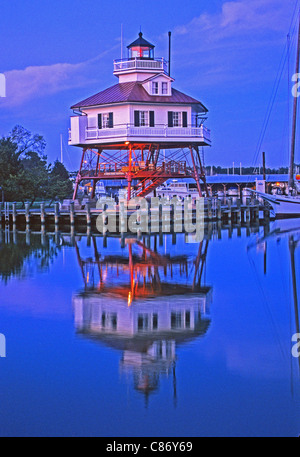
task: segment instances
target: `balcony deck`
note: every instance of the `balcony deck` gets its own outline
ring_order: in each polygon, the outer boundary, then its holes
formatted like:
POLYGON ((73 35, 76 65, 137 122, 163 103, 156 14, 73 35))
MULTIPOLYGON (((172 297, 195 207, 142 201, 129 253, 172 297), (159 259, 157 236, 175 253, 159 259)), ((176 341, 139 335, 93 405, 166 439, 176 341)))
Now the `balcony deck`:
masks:
POLYGON ((130 71, 143 70, 147 72, 153 72, 162 71, 167 74, 168 72, 168 61, 162 58, 158 58, 153 60, 151 59, 143 59, 135 58, 133 59, 118 59, 114 61, 114 74, 118 74, 124 71, 130 71))
POLYGON ((163 144, 179 144, 196 143, 200 145, 211 145, 210 130, 204 126, 196 127, 169 127, 166 125, 154 127, 136 127, 129 124, 119 125, 112 128, 101 129, 88 127, 84 126, 85 118, 79 116, 78 122, 73 118, 73 123, 69 132, 69 145, 83 146, 88 145, 104 145, 112 143, 139 142, 153 142, 163 144))

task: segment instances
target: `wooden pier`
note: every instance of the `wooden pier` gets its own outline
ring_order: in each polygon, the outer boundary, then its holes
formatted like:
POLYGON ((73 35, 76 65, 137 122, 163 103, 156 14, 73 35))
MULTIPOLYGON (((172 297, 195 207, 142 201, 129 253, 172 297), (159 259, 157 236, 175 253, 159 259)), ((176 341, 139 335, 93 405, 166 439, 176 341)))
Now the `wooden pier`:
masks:
MULTIPOLYGON (((31 210, 29 202, 25 203, 25 207, 21 209, 17 209, 17 203, 8 203, 0 204, 0 224, 3 226, 7 225, 21 227, 26 226, 33 228, 48 226, 57 226, 61 228, 76 226, 77 227, 90 227, 96 230, 96 221, 99 216, 103 215, 103 219, 109 213, 108 209, 105 214, 102 209, 92 208, 90 202, 85 202, 84 208, 80 208, 72 201, 67 209, 60 209, 60 205, 57 201, 51 208, 45 208, 45 203, 41 203, 39 208, 31 210)), ((261 220, 269 221, 270 217, 270 211, 267 207, 262 207, 257 200, 247 199, 244 205, 238 198, 234 204, 232 199, 205 198, 203 220, 207 222, 221 221, 223 223, 240 225, 257 223, 261 220)), ((182 203, 182 211, 175 217, 173 205, 165 206, 159 204, 155 207, 148 205, 146 210, 139 209, 133 210, 125 209, 121 202, 116 208, 115 212, 117 229, 119 227, 119 232, 123 232, 122 224, 127 227, 127 223, 130 216, 136 212, 139 220, 143 211, 147 211, 149 225, 154 223, 159 226, 168 222, 172 225, 185 222, 183 221, 184 212, 182 203)), ((190 214, 191 218, 191 222, 196 222, 196 208, 192 204, 190 214)))
MULTIPOLYGON (((116 238, 120 239, 121 247, 125 247, 127 240, 143 238, 147 246, 150 246, 151 238, 156 238, 160 246, 163 245, 163 241, 165 234, 160 229, 159 233, 153 233, 143 234, 141 238, 138 232, 136 235, 131 233, 115 234, 108 233, 104 234, 92 231, 91 227, 79 228, 72 226, 68 229, 61 229, 57 226, 48 228, 42 227, 36 230, 30 229, 27 225, 24 229, 18 229, 15 225, 12 227, 6 226, 0 228, 0 244, 13 244, 18 245, 21 239, 25 240, 27 245, 31 244, 32 239, 40 239, 41 246, 46 246, 48 238, 52 238, 56 245, 61 246, 75 246, 76 242, 85 236, 89 247, 93 239, 99 238, 103 238, 103 247, 106 247, 109 238, 116 238)), ((203 239, 210 240, 220 240, 224 237, 229 239, 235 236, 240 237, 244 234, 248 237, 259 232, 262 223, 250 224, 245 225, 227 224, 220 221, 208 222, 204 224, 203 239)), ((172 231, 170 235, 172 238, 172 244, 175 245, 177 241, 177 237, 183 234, 172 231)), ((193 234, 184 233, 187 242, 197 242, 197 240, 193 241, 193 234)), ((269 221, 263 224, 265 236, 269 233, 269 221)))

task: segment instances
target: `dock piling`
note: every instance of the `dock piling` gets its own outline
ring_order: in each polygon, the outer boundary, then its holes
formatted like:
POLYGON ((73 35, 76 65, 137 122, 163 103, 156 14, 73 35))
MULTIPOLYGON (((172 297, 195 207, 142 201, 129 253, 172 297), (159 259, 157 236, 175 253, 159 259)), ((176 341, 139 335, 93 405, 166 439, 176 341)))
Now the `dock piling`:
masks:
POLYGON ((28 225, 29 227, 30 223, 30 202, 25 202, 25 218, 26 226, 28 225))
POLYGON ((40 210, 41 212, 40 216, 41 220, 41 226, 44 226, 46 221, 45 218, 45 204, 43 201, 40 205, 40 210))
POLYGON ((16 225, 17 221, 17 217, 16 202, 13 202, 12 205, 12 215, 13 225, 16 225))
POLYGON ((69 208, 70 218, 70 225, 73 226, 75 225, 75 205, 74 201, 71 201, 70 204, 69 208))
POLYGON ((90 226, 91 224, 91 210, 90 201, 87 201, 85 206, 86 212, 86 218, 87 226, 90 226))
POLYGON ((58 225, 59 223, 60 212, 59 209, 59 203, 57 202, 56 201, 54 206, 55 208, 55 225, 58 225))

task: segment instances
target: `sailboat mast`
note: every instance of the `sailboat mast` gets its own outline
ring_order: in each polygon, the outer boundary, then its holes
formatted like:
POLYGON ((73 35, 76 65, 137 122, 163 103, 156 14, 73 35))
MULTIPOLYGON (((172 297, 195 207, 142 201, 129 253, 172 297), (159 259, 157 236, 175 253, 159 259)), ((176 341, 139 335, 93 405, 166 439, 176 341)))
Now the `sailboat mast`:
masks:
MULTIPOLYGON (((295 154, 296 132, 297 110, 298 97, 294 95, 293 112, 293 123, 292 128, 291 151, 290 158, 289 181, 289 186, 290 188, 294 188, 294 168, 295 154)), ((299 14, 298 39, 297 49, 296 64, 296 69, 295 73, 297 74, 299 73, 300 55, 300 12, 299 14)))
POLYGON ((60 137, 60 141, 61 153, 61 163, 63 163, 63 138, 61 133, 60 137))
MULTIPOLYGON (((289 239, 290 258, 291 262, 292 282, 293 288, 294 308, 295 316, 295 323, 296 333, 300 333, 299 313, 298 306, 298 302, 297 285, 296 278, 295 257, 295 253, 296 243, 293 236, 290 236, 289 239)), ((300 370, 300 357, 298 357, 299 368, 300 370)))

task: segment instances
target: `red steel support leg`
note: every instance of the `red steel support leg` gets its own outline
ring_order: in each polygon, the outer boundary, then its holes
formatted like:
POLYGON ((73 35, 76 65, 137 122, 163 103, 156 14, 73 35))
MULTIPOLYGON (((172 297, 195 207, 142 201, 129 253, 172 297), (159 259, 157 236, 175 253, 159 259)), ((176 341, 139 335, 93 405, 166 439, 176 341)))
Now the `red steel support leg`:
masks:
POLYGON ((195 148, 199 162, 200 166, 201 174, 205 189, 207 196, 209 196, 210 195, 206 180, 205 169, 204 169, 202 164, 200 155, 198 146, 195 147, 195 148))
MULTIPOLYGON (((91 198, 94 198, 95 196, 95 194, 96 184, 98 180, 94 179, 93 178, 93 182, 92 189, 91 198)), ((95 176, 99 175, 98 174, 98 171, 100 155, 101 154, 100 151, 98 155, 97 153, 97 158, 95 172, 95 176)))
POLYGON ((156 153, 154 161, 155 168, 156 170, 157 165, 160 152, 160 145, 158 145, 156 151, 156 153))
POLYGON ((196 167, 194 156, 194 152, 192 146, 190 146, 189 149, 190 149, 192 161, 194 170, 194 174, 197 186, 198 192, 200 197, 202 197, 202 193, 200 184, 199 179, 198 171, 196 167))
POLYGON ((129 169, 127 177, 128 185, 127 200, 128 202, 131 198, 131 183, 132 177, 131 173, 132 163, 132 147, 130 144, 129 153, 129 169))
POLYGON ((79 184, 81 180, 81 174, 82 166, 83 164, 86 151, 86 149, 83 149, 83 151, 80 166, 78 173, 76 178, 74 191, 73 196, 73 200, 75 200, 77 195, 78 189, 79 184))
POLYGON ((94 179, 93 180, 92 189, 91 196, 92 200, 95 196, 95 194, 96 184, 98 180, 94 179))

